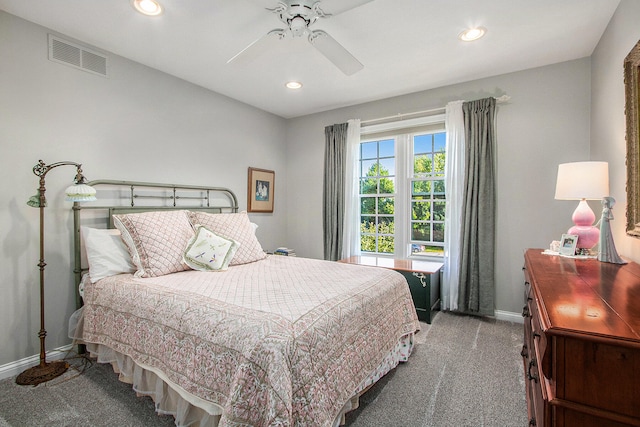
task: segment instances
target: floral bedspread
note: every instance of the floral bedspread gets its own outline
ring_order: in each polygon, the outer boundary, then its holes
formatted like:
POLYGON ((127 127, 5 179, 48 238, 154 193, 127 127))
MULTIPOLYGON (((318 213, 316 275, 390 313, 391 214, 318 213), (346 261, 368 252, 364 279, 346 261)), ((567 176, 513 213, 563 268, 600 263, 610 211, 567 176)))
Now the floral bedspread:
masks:
POLYGON ((129 356, 138 363, 159 369, 173 382, 188 392, 222 407, 221 426, 329 426, 362 381, 374 371, 402 336, 420 329, 416 313, 404 276, 391 270, 294 257, 271 256, 264 260, 232 267, 224 272, 206 272, 188 271, 155 278, 137 279, 127 274, 103 279, 84 288, 83 341, 106 345, 129 356))

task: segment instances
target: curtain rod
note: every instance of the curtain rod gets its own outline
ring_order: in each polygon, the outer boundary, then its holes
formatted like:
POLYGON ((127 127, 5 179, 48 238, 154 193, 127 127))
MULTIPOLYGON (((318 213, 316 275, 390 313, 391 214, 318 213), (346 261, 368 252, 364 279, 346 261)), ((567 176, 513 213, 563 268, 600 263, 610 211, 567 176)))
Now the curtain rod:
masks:
MULTIPOLYGON (((402 120, 403 119, 410 116, 423 116, 441 113, 443 113, 446 111, 446 107, 441 107, 437 108, 409 113, 399 113, 395 115, 373 119, 365 120, 361 121, 361 125, 364 125, 394 119, 402 120)), ((502 95, 501 97, 495 98, 497 103, 504 103, 510 101, 510 96, 506 95, 502 95)))

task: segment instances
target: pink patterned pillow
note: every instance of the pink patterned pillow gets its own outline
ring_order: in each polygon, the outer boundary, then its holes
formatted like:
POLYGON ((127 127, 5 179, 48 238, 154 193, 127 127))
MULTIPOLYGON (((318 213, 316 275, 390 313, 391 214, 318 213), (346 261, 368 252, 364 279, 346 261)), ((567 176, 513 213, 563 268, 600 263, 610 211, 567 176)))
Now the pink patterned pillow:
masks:
POLYGON ((264 259, 266 256, 255 234, 255 230, 250 221, 246 212, 221 214, 213 214, 193 211, 189 213, 189 218, 194 227, 197 225, 202 225, 216 234, 225 238, 237 241, 240 245, 229 266, 244 264, 264 259))
POLYGON ((174 210, 139 213, 118 215, 113 216, 115 226, 121 232, 123 240, 127 246, 133 262, 137 269, 134 277, 155 277, 181 271, 188 270, 189 266, 184 263, 183 258, 184 251, 189 241, 195 234, 185 210, 174 210))

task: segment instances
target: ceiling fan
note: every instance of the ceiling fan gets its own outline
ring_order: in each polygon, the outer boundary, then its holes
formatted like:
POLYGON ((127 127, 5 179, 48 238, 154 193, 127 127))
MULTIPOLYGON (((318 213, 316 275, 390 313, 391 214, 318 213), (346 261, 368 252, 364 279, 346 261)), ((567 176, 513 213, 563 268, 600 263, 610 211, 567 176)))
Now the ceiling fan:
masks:
POLYGON ((276 15, 281 22, 285 24, 287 28, 276 28, 256 40, 226 62, 230 63, 242 56, 248 55, 252 51, 259 51, 260 46, 267 40, 273 38, 281 40, 287 37, 293 38, 306 36, 310 44, 312 45, 346 75, 351 75, 361 70, 364 66, 356 58, 331 36, 323 30, 313 30, 309 28, 319 20, 331 17, 374 0, 324 0, 328 5, 336 4, 335 8, 329 9, 334 13, 327 13, 321 6, 322 0, 280 0, 275 7, 266 9, 276 15))

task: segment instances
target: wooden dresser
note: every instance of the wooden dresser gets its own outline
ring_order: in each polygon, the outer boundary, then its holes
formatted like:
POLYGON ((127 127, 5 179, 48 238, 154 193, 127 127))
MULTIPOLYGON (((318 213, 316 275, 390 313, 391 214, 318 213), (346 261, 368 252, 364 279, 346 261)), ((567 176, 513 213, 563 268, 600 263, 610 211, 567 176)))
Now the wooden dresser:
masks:
POLYGON ((543 249, 528 249, 525 254, 524 274, 525 278, 524 341, 522 352, 530 426, 577 426, 581 427, 640 426, 640 265, 633 263, 621 265, 600 262, 594 259, 576 259, 542 254, 543 249))

